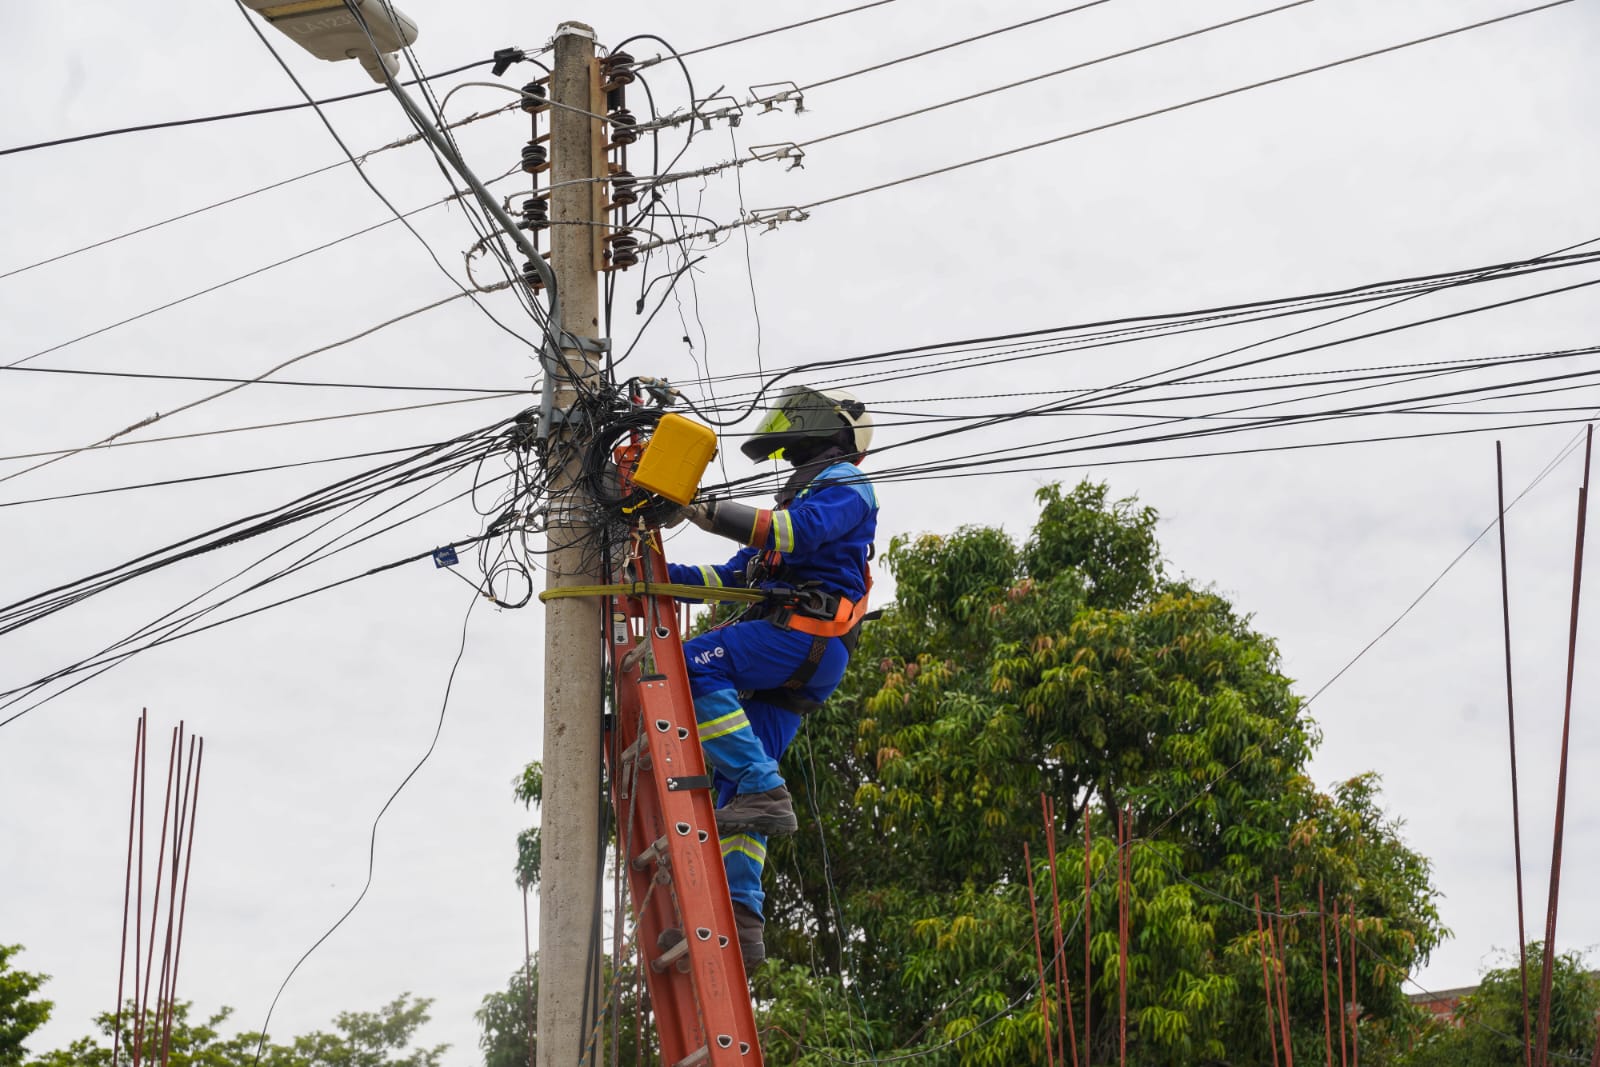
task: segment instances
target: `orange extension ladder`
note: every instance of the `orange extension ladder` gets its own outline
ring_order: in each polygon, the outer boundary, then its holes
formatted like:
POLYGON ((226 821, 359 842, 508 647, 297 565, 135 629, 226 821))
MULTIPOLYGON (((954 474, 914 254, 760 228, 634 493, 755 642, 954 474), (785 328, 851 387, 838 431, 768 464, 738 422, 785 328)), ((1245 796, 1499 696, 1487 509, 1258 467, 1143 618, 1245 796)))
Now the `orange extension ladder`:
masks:
MULTIPOLYGON (((615 709, 605 749, 619 846, 624 856, 637 925, 636 942, 658 1031, 660 1060, 664 1067, 759 1067, 763 1063, 715 821, 711 783, 700 746, 682 644, 677 605, 670 595, 610 595, 607 643, 615 681, 615 709)), ((669 582, 658 530, 649 527, 637 534, 615 580, 634 588, 669 582)))

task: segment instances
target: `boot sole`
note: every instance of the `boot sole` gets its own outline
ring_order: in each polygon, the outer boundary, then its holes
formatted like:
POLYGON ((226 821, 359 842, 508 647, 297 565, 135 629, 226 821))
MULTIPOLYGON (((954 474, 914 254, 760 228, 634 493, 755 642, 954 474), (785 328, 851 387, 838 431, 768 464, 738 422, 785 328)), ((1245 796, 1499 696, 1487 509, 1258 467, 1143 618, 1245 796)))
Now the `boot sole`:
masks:
POLYGON ((719 813, 717 821, 719 833, 754 831, 768 837, 794 834, 798 828, 798 818, 792 813, 785 816, 760 816, 748 817, 730 816, 725 819, 719 813))

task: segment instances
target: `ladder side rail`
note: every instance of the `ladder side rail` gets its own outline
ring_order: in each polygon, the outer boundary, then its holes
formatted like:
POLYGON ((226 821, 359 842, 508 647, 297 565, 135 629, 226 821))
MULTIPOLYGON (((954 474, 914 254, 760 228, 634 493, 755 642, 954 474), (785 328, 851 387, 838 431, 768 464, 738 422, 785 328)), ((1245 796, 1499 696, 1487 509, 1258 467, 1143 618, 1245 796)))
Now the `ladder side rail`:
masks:
MULTIPOLYGON (((673 830, 669 837, 680 911, 686 927, 711 931, 709 938, 690 936, 690 953, 702 1015, 710 1036, 711 1064, 749 1065, 762 1063, 759 1044, 715 820, 713 792, 708 788, 671 789, 669 779, 678 775, 693 778, 708 774, 700 742, 679 630, 677 604, 670 596, 654 596, 649 623, 655 646, 656 668, 663 680, 649 683, 642 692, 647 708, 663 708, 661 715, 683 726, 651 738, 672 749, 671 761, 656 759, 653 778, 663 811, 673 830), (687 822, 690 833, 677 832, 687 822)), ((652 536, 640 561, 641 578, 665 584, 669 577, 658 536, 652 536)))
POLYGON ((624 625, 614 628, 610 645, 617 692, 615 727, 618 732, 617 753, 634 755, 608 767, 619 830, 619 845, 627 848, 624 863, 635 913, 636 954, 650 1002, 663 1064, 673 1065, 707 1045, 690 976, 673 966, 659 972, 649 964, 662 954, 657 940, 665 930, 680 925, 670 883, 671 869, 653 860, 640 866, 634 860, 662 838, 666 828, 651 781, 653 771, 637 766, 641 753, 649 763, 649 728, 638 687, 644 665, 636 652, 649 635, 635 624, 645 621, 644 606, 633 597, 616 600, 613 621, 624 625))

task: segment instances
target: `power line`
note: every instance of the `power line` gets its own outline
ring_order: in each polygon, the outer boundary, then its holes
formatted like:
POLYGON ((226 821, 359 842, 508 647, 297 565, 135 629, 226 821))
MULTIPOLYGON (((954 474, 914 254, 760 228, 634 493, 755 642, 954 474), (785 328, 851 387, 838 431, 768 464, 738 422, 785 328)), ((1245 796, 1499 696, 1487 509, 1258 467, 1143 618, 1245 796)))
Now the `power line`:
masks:
POLYGON ((873 0, 850 8, 722 41, 682 52, 675 52, 670 56, 660 56, 642 61, 638 66, 644 68, 664 62, 669 58, 683 59, 687 57, 803 27, 884 5, 894 0, 873 0))
MULTIPOLYGON (((0 280, 53 263, 214 210, 349 165, 351 160, 345 159, 296 175, 151 223, 0 273, 0 280)), ((367 151, 355 159, 363 164, 375 155, 415 143, 420 139, 420 134, 414 134, 367 151)), ((453 123, 452 127, 462 126, 514 109, 517 104, 511 104, 486 112, 475 113, 453 123)))
MULTIPOLYGON (((1496 525, 1498 518, 1491 521, 1470 540, 1399 614, 1314 692, 1307 698, 1305 706, 1309 706, 1342 677, 1404 620, 1482 540, 1496 525)), ((1558 467, 1562 460, 1573 453, 1584 438, 1584 433, 1580 430, 1506 507, 1507 512, 1525 497, 1558 467)), ((1563 421, 1590 423, 1597 413, 1592 412, 1588 418, 1563 421)))
POLYGON ((832 140, 873 129, 1009 90, 1034 84, 1050 78, 1077 71, 1244 23, 1304 5, 1313 0, 1292 0, 1282 5, 1220 22, 1197 29, 1119 51, 991 88, 975 92, 892 116, 800 142, 797 147, 806 148, 832 140))
MULTIPOLYGON (((1577 290, 1600 284, 1600 278, 1588 281, 1429 317, 1336 340, 1289 350, 1285 352, 1255 357, 1206 372, 1195 372, 1184 377, 1170 378, 1159 384, 1174 384, 1199 377, 1206 373, 1225 372, 1398 332, 1422 326, 1577 290)), ((950 435, 1009 422, 1041 410, 1067 409, 1085 402, 1080 399, 1051 405, 1045 405, 997 418, 972 426, 940 431, 896 443, 876 450, 876 454, 950 435)), ((1092 438, 1100 434, 1084 435, 1092 438)))
MULTIPOLYGON (((1223 427, 1204 427, 1170 433, 1149 433, 1129 439, 1074 444, 1120 431, 1108 431, 992 449, 976 460, 949 459, 925 461, 904 465, 875 476, 874 481, 891 480, 896 473, 918 473, 935 470, 949 471, 993 465, 998 462, 1016 462, 1140 445, 1154 445, 1310 423, 1360 417, 1384 413, 1378 409, 1397 404, 1468 395, 1485 390, 1507 388, 1502 383, 1461 389, 1397 400, 1378 401, 1317 411, 1258 418, 1223 427), (1046 449, 1042 451, 1025 452, 1030 449, 1046 449)), ((1600 376, 1600 369, 1526 380, 1512 385, 1528 384, 1600 376)), ((922 439, 965 432, 979 427, 957 428, 926 436, 922 439)), ((1190 421, 1180 417, 1172 422, 1190 421)), ((1143 427, 1134 430, 1143 434, 1143 427)))
POLYGON ((358 501, 371 500, 389 490, 436 475, 449 474, 473 466, 490 453, 506 447, 500 433, 521 416, 512 416, 421 450, 394 462, 333 482, 276 507, 240 518, 94 573, 50 588, 0 607, 0 634, 12 631, 151 572, 288 526, 358 501))
POLYGON ((165 412, 159 412, 148 418, 84 446, 52 454, 52 458, 0 477, 1 483, 88 450, 107 447, 125 435, 237 391, 297 362, 356 341, 397 323, 434 309, 471 294, 463 291, 393 317, 345 338, 312 349, 279 363, 252 379, 248 379, 165 412))
MULTIPOLYGON (((212 612, 306 567, 422 517, 475 492, 476 486, 411 516, 399 519, 380 530, 366 535, 357 541, 319 556, 332 540, 292 564, 217 602, 170 622, 173 616, 296 544, 309 538, 339 517, 330 518, 312 530, 271 551, 253 563, 100 651, 33 681, 0 693, 0 698, 10 698, 0 705, 0 710, 13 706, 53 682, 88 670, 93 672, 0 721, 2 727, 142 652, 280 607, 431 556, 432 550, 417 553, 200 626, 193 625, 212 612), (164 623, 165 631, 140 646, 117 651, 130 642, 153 633, 164 623)), ((485 534, 449 543, 451 548, 457 549, 484 542, 497 534, 498 519, 485 534)), ((346 502, 347 512, 376 497, 384 490, 380 489, 346 502)), ((360 478, 395 469, 396 464, 336 484, 348 486, 360 478)), ((468 434, 430 448, 437 449, 472 437, 468 434)), ((491 480, 499 481, 513 475, 505 474, 491 480)), ((373 516, 360 525, 365 525, 380 516, 373 516)), ((445 478, 458 471, 445 470, 445 478)), ((486 582, 493 580, 486 570, 486 582)))
MULTIPOLYGON (((1266 375, 1214 380, 1217 384, 1255 383, 1236 389, 1218 389, 1130 400, 1114 396, 1085 404, 1024 412, 1025 417, 1075 417, 1087 414, 1118 418, 1168 418, 1176 420, 1223 418, 1236 412, 1323 398, 1332 392, 1290 396, 1228 411, 1178 416, 1139 413, 1120 410, 1126 403, 1172 404, 1178 401, 1301 391, 1331 385, 1366 383, 1340 392, 1384 387, 1434 377, 1595 354, 1600 348, 1594 346, 1534 353, 1379 367, 1310 372, 1293 375, 1266 375)), ((952 415, 895 405, 894 401, 874 401, 871 406, 875 413, 902 417, 900 422, 875 419, 875 427, 1003 418, 1012 412, 972 412, 952 415)), ((964 402, 981 397, 951 397, 919 398, 906 404, 930 404, 964 402)), ((1047 390, 1016 395, 1079 395, 1106 391, 1101 389, 1047 390)))
POLYGON ((459 191, 453 195, 359 229, 164 303, 144 310, 39 350, 3 366, 0 370, 13 369, 42 356, 50 354, 220 290, 378 230, 395 222, 445 204, 461 195, 459 191))
POLYGON ((800 205, 798 210, 805 211, 947 173, 1122 126, 1349 64, 1431 42, 1567 4, 1574 0, 1552 0, 1543 4, 1318 65, 1116 120, 1024 145, 800 205))
MULTIPOLYGON (((994 335, 928 343, 791 365, 763 380, 759 389, 723 399, 745 405, 735 417, 717 421, 720 426, 735 423, 757 409, 762 397, 785 378, 798 373, 879 363, 922 360, 892 374, 875 378, 859 375, 828 380, 833 384, 865 384, 927 374, 943 369, 994 366, 1019 359, 1079 352, 1148 337, 1167 337, 1209 328, 1365 303, 1398 293, 1406 300, 1448 289, 1509 280, 1540 272, 1600 263, 1600 252, 1564 254, 1596 240, 1591 239, 1542 257, 1298 295, 1257 300, 1186 311, 1129 316, 994 335), (1011 342, 1035 340, 1038 345, 1018 347, 1011 342)), ((1253 347, 1347 320, 1348 316, 1198 359, 1167 370, 1181 370, 1253 347)), ((1136 379, 1087 391, 1092 394, 1127 389, 1145 379, 1136 379)), ((722 382, 760 377, 753 371, 717 377, 722 382)), ((1395 306, 1397 300, 1370 310, 1395 306)), ((1147 387, 1154 388, 1166 384, 1158 381, 1147 387)))
MULTIPOLYGON (((1292 452, 1344 446, 1391 443, 1530 429, 1587 424, 1595 419, 1593 413, 1580 417, 1408 433, 1384 434, 1350 438, 1206 451, 1190 451, 1124 458, 1096 458, 1074 463, 1053 463, 1014 467, 989 467, 986 462, 973 462, 962 470, 943 473, 937 470, 908 469, 908 473, 873 474, 873 484, 937 480, 941 478, 992 477, 1014 474, 1044 474, 1073 470, 1091 470, 1104 467, 1292 452)), ((992 463, 1020 462, 1027 457, 997 458, 992 463)))
POLYGON ((0 508, 61 501, 152 488, 194 483, 304 467, 415 451, 419 446, 402 447, 285 463, 123 485, 9 501, 0 501, 0 508))
MULTIPOLYGON (((500 396, 479 396, 393 407, 277 421, 127 441, 108 439, 94 445, 14 454, 0 457, 0 462, 46 457, 65 458, 85 451, 136 446, 219 436, 236 433, 249 432, 403 412, 500 399, 500 396)), ((0 478, 1 482, 27 471, 20 471, 0 478)))
POLYGON ((1051 20, 1102 5, 1110 0, 1090 0, 1090 1, 1030 19, 973 35, 907 55, 810 83, 800 87, 801 92, 834 84, 981 40, 1035 25, 1051 20))
MULTIPOLYGON (((195 598, 99 652, 32 682, 0 693, 0 698, 9 697, 0 710, 10 707, 55 681, 88 671, 92 672, 1 720, 1 728, 145 651, 263 613, 433 556, 435 551, 430 549, 389 562, 194 628, 188 628, 198 619, 246 594, 271 583, 291 571, 282 571, 204 609, 195 612, 167 626, 166 632, 143 645, 121 651, 115 651, 134 638, 153 631, 157 625, 200 598, 195 598)), ((206 592, 214 591, 283 550, 278 548, 206 592)), ((493 534, 485 534, 451 542, 449 548, 460 549, 484 541, 493 534)))
MULTIPOLYGON (((0 156, 9 155, 126 134, 183 127, 298 110, 381 94, 387 91, 382 87, 334 96, 319 100, 250 109, 206 116, 156 122, 111 129, 0 149, 0 156)), ((444 77, 486 65, 497 65, 498 57, 476 61, 428 76, 427 80, 444 77)), ((519 50, 501 50, 518 52, 517 62, 524 57, 519 50)), ((422 79, 404 83, 410 85, 421 84, 422 79)))
POLYGON ((429 385, 408 385, 367 382, 351 382, 271 379, 265 380, 219 376, 174 374, 149 372, 97 370, 78 368, 0 366, 0 372, 52 374, 146 380, 247 384, 334 389, 375 390, 444 393, 465 393, 507 395, 528 391, 526 387, 506 388, 429 385))

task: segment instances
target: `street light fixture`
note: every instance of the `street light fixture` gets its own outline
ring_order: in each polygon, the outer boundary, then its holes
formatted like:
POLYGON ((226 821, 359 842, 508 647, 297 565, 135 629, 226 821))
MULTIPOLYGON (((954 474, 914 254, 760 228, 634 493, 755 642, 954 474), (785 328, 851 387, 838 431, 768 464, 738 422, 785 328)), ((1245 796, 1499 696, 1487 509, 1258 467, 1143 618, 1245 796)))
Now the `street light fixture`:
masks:
POLYGON ((538 250, 460 156, 456 148, 394 78, 399 66, 393 54, 410 45, 418 37, 418 27, 389 0, 295 0, 285 3, 275 0, 240 0, 246 6, 318 58, 335 61, 356 57, 374 80, 386 86, 402 106, 420 133, 465 181, 487 213, 496 221, 502 232, 530 260, 545 289, 550 305, 549 322, 560 322, 555 277, 538 250))
POLYGON ((243 0, 243 4, 320 59, 335 61, 356 57, 372 78, 380 84, 399 69, 393 54, 413 43, 418 35, 418 27, 387 0, 298 0, 286 3, 276 0, 243 0))

